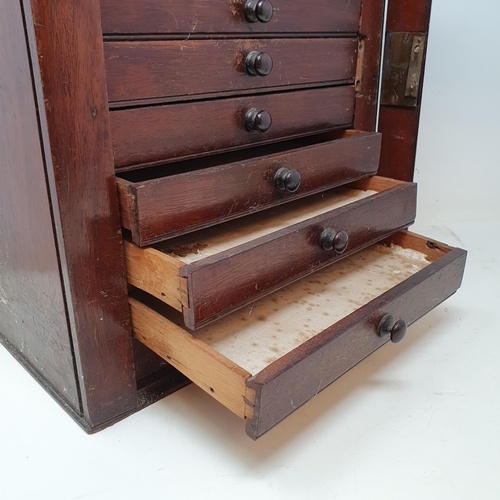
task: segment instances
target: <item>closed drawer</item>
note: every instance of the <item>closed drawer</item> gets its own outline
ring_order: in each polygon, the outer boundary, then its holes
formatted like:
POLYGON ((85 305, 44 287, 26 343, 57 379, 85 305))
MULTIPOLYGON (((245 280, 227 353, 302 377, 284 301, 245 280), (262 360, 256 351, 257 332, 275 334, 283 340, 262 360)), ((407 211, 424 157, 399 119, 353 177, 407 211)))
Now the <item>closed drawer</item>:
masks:
POLYGON ((266 20, 271 12, 272 16, 268 22, 254 21, 252 9, 248 12, 250 20, 245 17, 246 0, 100 0, 103 34, 116 34, 137 33, 141 34, 182 33, 193 35, 207 33, 278 33, 301 32, 358 32, 361 7, 361 0, 315 0, 313 4, 305 0, 277 0, 265 1, 261 11, 257 13, 260 20, 266 20))
POLYGON ((225 40, 199 40, 128 42, 108 42, 104 44, 109 101, 124 101, 198 94, 205 93, 231 92, 279 87, 284 86, 314 84, 339 81, 354 80, 356 68, 357 39, 332 39, 321 38, 317 39, 225 40))
POLYGON ((325 192, 243 218, 142 249, 129 242, 125 243, 128 280, 130 284, 147 292, 182 312, 186 326, 195 329, 280 287, 287 283, 309 274, 385 237, 398 229, 409 226, 415 219, 416 184, 375 177, 349 186, 325 192))
MULTIPOLYGON (((350 128, 353 119, 354 101, 354 88, 350 86, 318 89, 222 99, 111 111, 110 115, 113 151, 116 167, 136 166, 140 164, 153 164, 244 147, 251 144, 259 144, 336 128, 350 128), (256 124, 255 114, 260 112, 269 113, 272 121, 266 131, 249 130, 251 123, 256 124)), ((261 128, 269 124, 261 113, 259 123, 261 128)))
POLYGON ((461 283, 466 257, 465 251, 448 247, 407 232, 400 232, 381 245, 377 244, 295 283, 193 334, 183 329, 180 315, 167 306, 141 296, 131 299, 132 327, 137 338, 178 369, 209 394, 246 421, 246 433, 256 439, 282 420, 367 356, 390 340, 401 341, 406 328, 456 291, 461 283))
POLYGON ((381 138, 380 134, 354 131, 341 131, 265 147, 260 156, 233 160, 211 166, 207 161, 193 160, 176 166, 155 167, 122 174, 122 178, 117 179, 122 225, 131 231, 134 243, 141 247, 188 232, 232 219, 317 192, 329 189, 365 176, 375 174, 378 168, 381 138))

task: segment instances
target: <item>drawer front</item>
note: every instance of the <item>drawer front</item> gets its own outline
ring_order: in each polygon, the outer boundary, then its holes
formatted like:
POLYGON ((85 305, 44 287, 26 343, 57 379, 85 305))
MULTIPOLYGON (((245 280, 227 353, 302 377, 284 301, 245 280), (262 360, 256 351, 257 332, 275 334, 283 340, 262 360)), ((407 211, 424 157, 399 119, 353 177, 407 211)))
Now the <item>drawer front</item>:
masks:
MULTIPOLYGON (((103 34, 137 33, 141 34, 182 33, 196 34, 211 33, 277 33, 300 32, 358 32, 361 7, 361 0, 315 0, 313 4, 305 0, 270 0, 265 7, 272 5, 272 17, 268 22, 254 21, 253 12, 249 13, 250 21, 245 16, 245 0, 100 0, 103 34)), ((264 16, 269 13, 259 13, 260 20, 265 20, 264 16)))
POLYGON ((353 120, 354 100, 354 87, 348 86, 214 100, 112 111, 110 115, 113 148, 116 167, 122 167, 140 164, 152 164, 243 147, 252 144, 256 144, 338 128, 349 128, 353 120), (266 132, 250 131, 246 128, 247 117, 252 115, 252 110, 270 113, 272 123, 266 132))
POLYGON ((314 218, 278 231, 248 244, 202 260, 181 268, 181 275, 187 278, 189 308, 184 311, 185 324, 191 328, 198 328, 237 308, 242 306, 287 284, 351 254, 413 223, 416 213, 416 184, 406 183, 314 218), (337 232, 345 231, 349 237, 346 251, 325 250, 321 243, 322 233, 330 228, 337 232))
POLYGON ((123 226, 131 230, 134 244, 143 246, 257 211, 319 191, 328 189, 376 172, 378 168, 381 134, 350 131, 328 135, 333 139, 310 145, 310 141, 304 139, 291 150, 169 176, 138 182, 117 179, 123 226), (295 190, 296 184, 279 184, 284 175, 299 175, 300 186, 295 190))
POLYGON ((255 390, 255 405, 252 418, 247 420, 246 427, 247 434, 255 439, 259 437, 321 391, 363 359, 390 340, 389 336, 382 338, 377 334, 378 326, 383 317, 389 314, 397 321, 402 320, 409 326, 455 292, 460 286, 464 270, 466 255, 464 251, 456 249, 402 283, 382 295, 299 348, 270 366, 248 381, 249 387, 255 390))
POLYGON ((173 96, 182 96, 205 93, 232 92, 253 89, 261 89, 282 86, 311 84, 355 79, 357 39, 323 39, 225 40, 201 40, 126 42, 108 42, 104 44, 109 101, 124 101, 173 96))
POLYGON ((394 235, 385 242, 389 247, 376 245, 381 249, 369 248, 334 266, 329 267, 279 292, 192 335, 181 326, 178 317, 164 305, 140 294, 131 300, 132 325, 135 337, 177 368, 209 394, 246 421, 246 433, 254 439, 258 438, 370 354, 390 340, 401 341, 407 327, 451 295, 460 287, 466 259, 466 251, 451 248, 405 231, 394 235), (392 316, 388 334, 381 336, 380 323, 388 315, 392 316), (367 283, 366 276, 374 280, 367 283))

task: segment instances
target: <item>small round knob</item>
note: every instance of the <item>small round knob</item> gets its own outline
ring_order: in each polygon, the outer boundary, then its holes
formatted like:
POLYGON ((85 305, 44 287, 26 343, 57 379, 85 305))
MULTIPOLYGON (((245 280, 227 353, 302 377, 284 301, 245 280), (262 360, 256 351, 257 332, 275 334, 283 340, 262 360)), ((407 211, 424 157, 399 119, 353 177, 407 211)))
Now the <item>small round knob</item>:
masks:
POLYGON ((246 0, 244 7, 244 14, 247 21, 253 23, 257 22, 266 23, 270 21, 273 16, 273 6, 269 0, 246 0))
POLYGON ((298 190, 300 186, 301 182, 301 178, 300 173, 295 170, 290 170, 286 168, 280 168, 276 173, 274 179, 274 184, 277 189, 287 191, 292 193, 298 190))
POLYGON ((381 320, 378 326, 377 333, 382 339, 390 334, 390 340, 394 343, 399 343, 405 338, 407 330, 407 323, 403 320, 399 320, 394 323, 394 319, 392 315, 386 314, 381 320))
POLYGON ((331 228, 326 228, 322 233, 320 239, 320 243, 323 249, 329 251, 334 250, 338 254, 342 254, 347 248, 349 239, 348 234, 344 231, 340 231, 338 232, 331 228))
POLYGON ((270 114, 266 111, 262 110, 258 111, 254 108, 253 108, 246 112, 245 119, 245 126, 247 130, 252 131, 256 131, 263 132, 267 131, 270 127, 272 123, 272 119, 270 114))
POLYGON ((271 56, 264 52, 260 52, 254 51, 249 53, 245 61, 245 66, 247 74, 251 76, 261 76, 261 77, 269 75, 272 70, 273 66, 273 62, 271 56))

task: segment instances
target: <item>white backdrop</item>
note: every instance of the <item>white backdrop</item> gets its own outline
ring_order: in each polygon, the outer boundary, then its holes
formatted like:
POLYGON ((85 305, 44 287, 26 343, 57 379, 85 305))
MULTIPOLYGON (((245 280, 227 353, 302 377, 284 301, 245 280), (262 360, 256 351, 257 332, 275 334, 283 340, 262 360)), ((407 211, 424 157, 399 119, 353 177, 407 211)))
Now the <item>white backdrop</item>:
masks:
POLYGON ((499 0, 434 0, 416 176, 419 186, 418 221, 413 230, 470 250, 463 289, 412 327, 405 342, 378 351, 256 443, 244 436, 243 423, 193 385, 97 435, 87 437, 6 352, 0 348, 0 495, 2 499, 95 500, 146 498, 187 499, 370 499, 465 499, 498 500, 500 496, 500 402, 499 379, 500 328, 497 313, 500 308, 500 269, 496 250, 500 244, 499 158, 500 126, 498 23, 500 19, 499 0))

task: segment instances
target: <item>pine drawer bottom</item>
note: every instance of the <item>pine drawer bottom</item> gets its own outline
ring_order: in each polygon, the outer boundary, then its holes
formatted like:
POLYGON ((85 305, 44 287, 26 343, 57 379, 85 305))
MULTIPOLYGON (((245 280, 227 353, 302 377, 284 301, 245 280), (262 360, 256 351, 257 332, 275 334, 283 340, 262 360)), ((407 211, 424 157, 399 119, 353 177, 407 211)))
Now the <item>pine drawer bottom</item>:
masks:
POLYGON ((461 283, 467 253, 402 230, 380 244, 374 245, 276 292, 194 333, 184 330, 180 313, 142 292, 130 299, 134 335, 222 404, 246 421, 246 433, 254 439, 258 438, 360 361, 390 340, 401 341, 406 328, 456 291, 461 283))

